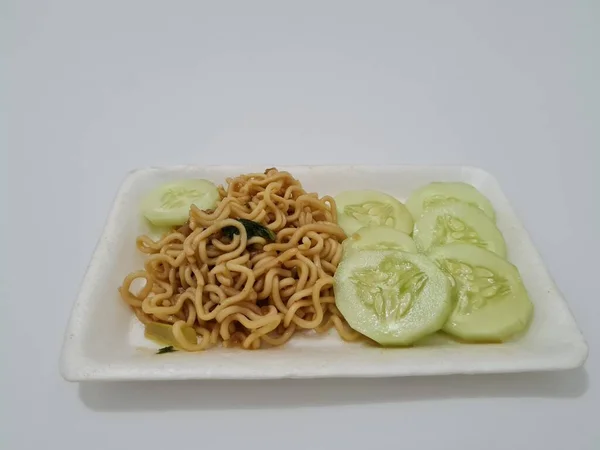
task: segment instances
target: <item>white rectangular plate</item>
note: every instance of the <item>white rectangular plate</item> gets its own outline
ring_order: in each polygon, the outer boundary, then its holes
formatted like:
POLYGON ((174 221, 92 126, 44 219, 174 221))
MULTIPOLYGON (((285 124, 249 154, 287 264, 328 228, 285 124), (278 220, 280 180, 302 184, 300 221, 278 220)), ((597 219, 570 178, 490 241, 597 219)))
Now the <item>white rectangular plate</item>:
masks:
POLYGON ((416 188, 433 181, 462 181, 472 184, 490 199, 497 212, 497 222, 506 239, 510 260, 518 267, 535 307, 535 315, 530 329, 521 339, 504 344, 470 345, 434 339, 422 346, 400 349, 388 349, 343 342, 336 334, 295 337, 284 347, 256 351, 216 348, 200 353, 178 352, 156 356, 156 346, 144 339, 141 326, 119 297, 117 291, 125 275, 142 267, 142 257, 135 249, 135 237, 145 231, 139 213, 140 198, 153 187, 170 180, 193 177, 208 179, 222 185, 227 177, 249 172, 262 172, 264 167, 219 166, 211 167, 180 166, 168 168, 149 168, 130 173, 119 190, 104 230, 86 274, 66 332, 61 361, 61 372, 66 380, 235 379, 399 376, 468 373, 518 372, 566 369, 581 366, 587 357, 587 346, 566 304, 525 231, 493 176, 483 170, 471 167, 415 166, 309 166, 281 167, 299 179, 307 190, 332 195, 347 189, 372 189, 384 191, 403 201, 416 188))

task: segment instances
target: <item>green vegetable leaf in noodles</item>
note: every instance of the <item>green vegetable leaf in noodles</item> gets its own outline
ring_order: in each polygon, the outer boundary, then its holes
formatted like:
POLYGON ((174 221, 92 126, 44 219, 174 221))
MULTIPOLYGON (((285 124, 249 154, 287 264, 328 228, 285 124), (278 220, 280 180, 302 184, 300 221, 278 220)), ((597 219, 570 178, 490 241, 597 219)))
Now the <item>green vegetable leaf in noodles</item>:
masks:
POLYGON ((160 348, 157 352, 157 354, 161 354, 174 352, 177 351, 173 346, 167 346, 160 348))
MULTIPOLYGON (((235 219, 243 225, 246 231, 248 239, 255 237, 261 237, 268 241, 275 241, 276 237, 275 233, 264 226, 256 222, 246 219, 235 219)), ((222 231, 225 236, 231 239, 234 235, 239 233, 239 230, 233 226, 223 227, 222 231)))

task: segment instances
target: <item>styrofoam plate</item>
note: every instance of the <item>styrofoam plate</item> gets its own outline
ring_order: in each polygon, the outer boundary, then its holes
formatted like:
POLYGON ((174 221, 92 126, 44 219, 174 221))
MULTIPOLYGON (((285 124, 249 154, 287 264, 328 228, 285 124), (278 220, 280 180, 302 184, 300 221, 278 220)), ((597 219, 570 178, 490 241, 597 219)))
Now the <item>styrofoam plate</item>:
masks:
POLYGON ((130 173, 120 188, 107 222, 86 274, 67 329, 61 359, 61 371, 65 379, 73 381, 95 380, 206 379, 244 379, 310 377, 358 377, 538 371, 574 368, 584 363, 588 352, 587 346, 566 304, 527 234, 493 176, 480 169, 469 167, 418 166, 310 166, 280 167, 300 179, 307 190, 332 195, 347 189, 379 189, 404 201, 412 190, 432 181, 462 181, 472 184, 490 199, 496 210, 498 226, 505 236, 510 260, 518 267, 535 307, 534 319, 528 333, 518 340, 502 344, 468 345, 434 337, 421 345, 410 348, 387 349, 342 341, 335 333, 323 336, 313 335, 295 337, 284 347, 256 351, 216 348, 200 353, 180 352, 156 355, 156 346, 144 339, 142 327, 119 297, 117 290, 126 274, 142 267, 143 258, 135 248, 135 237, 147 231, 139 215, 140 198, 153 187, 169 180, 193 177, 208 179, 222 185, 227 177, 249 172, 262 172, 264 167, 218 166, 210 167, 180 166, 167 168, 149 168, 130 173))

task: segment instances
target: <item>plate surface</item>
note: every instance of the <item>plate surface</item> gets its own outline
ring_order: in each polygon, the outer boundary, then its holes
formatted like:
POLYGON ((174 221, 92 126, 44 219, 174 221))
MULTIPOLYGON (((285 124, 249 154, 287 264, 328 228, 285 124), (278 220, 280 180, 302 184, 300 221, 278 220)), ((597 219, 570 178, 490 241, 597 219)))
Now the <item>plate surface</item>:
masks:
POLYGON ((566 304, 527 234, 493 176, 478 168, 459 166, 283 166, 278 169, 289 171, 301 181, 306 190, 333 195, 348 189, 376 189, 405 200, 412 190, 432 181, 463 181, 473 185, 489 198, 497 212, 497 224, 506 239, 509 259, 518 267, 535 307, 534 319, 527 334, 513 342, 486 345, 460 344, 435 336, 418 346, 404 349, 386 349, 343 341, 334 333, 323 336, 312 335, 296 337, 283 347, 256 351, 216 348, 200 353, 179 352, 161 355, 155 355, 156 346, 144 339, 142 327, 118 296, 117 289, 128 272, 142 267, 142 257, 135 249, 135 238, 146 231, 139 214, 140 198, 153 187, 169 180, 194 177, 209 179, 218 184, 225 184, 225 178, 243 173, 264 171, 264 167, 238 166, 179 166, 175 167, 142 169, 129 174, 119 190, 105 227, 85 276, 66 331, 60 366, 63 377, 68 380, 234 379, 401 376, 467 373, 498 373, 569 369, 582 365, 589 350, 566 304))

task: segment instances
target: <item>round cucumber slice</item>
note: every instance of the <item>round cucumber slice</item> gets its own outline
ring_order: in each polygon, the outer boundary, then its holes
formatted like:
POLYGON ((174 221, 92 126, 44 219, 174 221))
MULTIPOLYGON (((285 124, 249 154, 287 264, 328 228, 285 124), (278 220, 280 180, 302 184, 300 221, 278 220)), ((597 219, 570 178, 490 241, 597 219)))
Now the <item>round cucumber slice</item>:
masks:
POLYGON ((495 212, 489 200, 474 187, 470 184, 459 182, 433 182, 413 192, 405 204, 416 221, 421 216, 424 210, 449 202, 460 201, 471 205, 479 209, 487 215, 491 220, 495 221, 495 212))
POLYGON ((377 191, 365 190, 360 191, 349 191, 343 192, 335 197, 338 215, 338 223, 346 233, 348 237, 364 226, 379 225, 385 225, 399 230, 408 234, 412 234, 413 220, 411 215, 404 205, 393 197, 377 191))
POLYGON ((353 329, 367 336, 382 345, 408 345, 440 329, 445 323, 452 308, 451 297, 451 285, 448 277, 428 258, 421 254, 398 251, 366 251, 348 252, 336 270, 334 288, 337 307, 353 329))
POLYGON ((456 243, 434 249, 430 256, 442 269, 452 277, 454 286, 452 295, 455 306, 443 329, 448 333, 468 341, 481 342, 494 342, 503 341, 524 330, 529 324, 533 311, 533 306, 526 291, 517 268, 494 253, 473 245, 456 243))
POLYGON ((182 225, 188 220, 190 208, 192 204, 203 210, 216 208, 215 207, 220 197, 216 186, 209 181, 201 179, 186 179, 172 182, 159 186, 149 193, 143 200, 141 204, 141 210, 143 215, 153 224, 157 226, 169 226, 182 225))
POLYGON ((462 202, 452 202, 443 204, 426 210, 415 224, 414 235, 415 242, 420 250, 427 251, 433 247, 442 246, 454 242, 469 243, 487 249, 502 257, 506 257, 506 246, 503 236, 494 223, 479 209, 462 202))
POLYGON ((407 234, 399 230, 386 226, 371 226, 361 228, 343 242, 344 250, 400 250, 408 252, 416 253, 417 249, 416 245, 411 237, 407 234))

